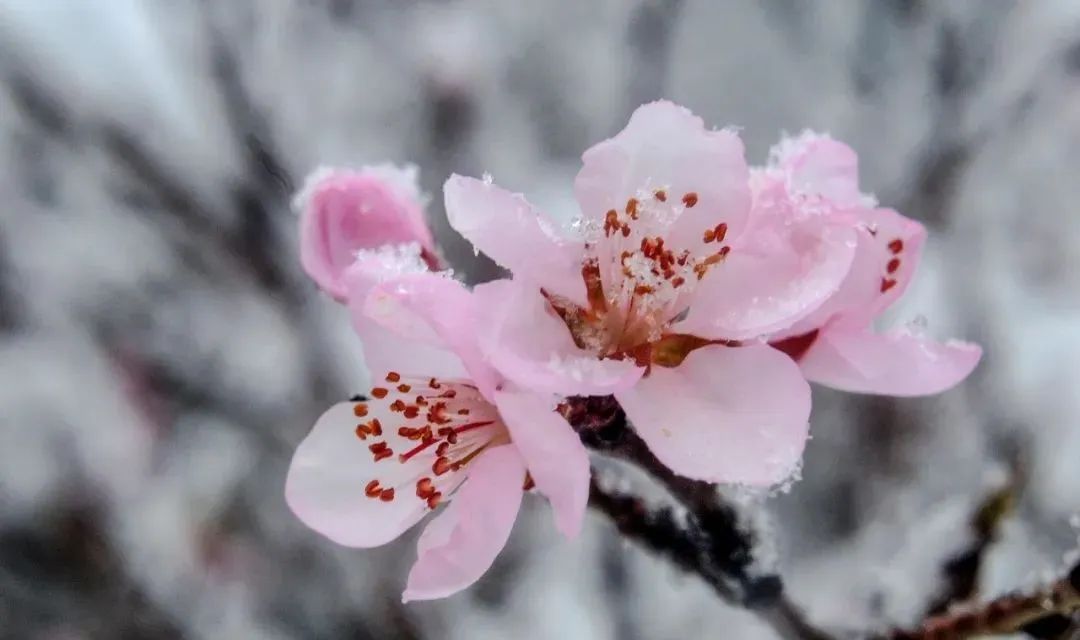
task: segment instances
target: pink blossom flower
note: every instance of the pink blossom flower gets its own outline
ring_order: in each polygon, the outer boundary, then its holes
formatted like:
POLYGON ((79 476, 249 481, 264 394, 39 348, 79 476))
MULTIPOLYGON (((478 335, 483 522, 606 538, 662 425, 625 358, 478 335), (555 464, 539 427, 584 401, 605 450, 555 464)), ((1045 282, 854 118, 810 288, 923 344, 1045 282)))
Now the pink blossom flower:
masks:
POLYGON ((304 523, 337 543, 354 547, 374 547, 392 541, 445 501, 449 504, 429 523, 418 541, 419 557, 409 575, 404 601, 448 597, 476 581, 490 566, 510 535, 525 490, 533 485, 551 501, 558 530, 570 538, 581 529, 588 493, 589 461, 583 446, 567 422, 557 413, 555 396, 524 391, 505 380, 482 358, 477 342, 477 306, 474 296, 455 280, 423 269, 417 258, 385 251, 356 262, 342 277, 356 328, 364 340, 369 367, 386 367, 366 400, 336 404, 321 417, 295 453, 286 482, 286 502, 304 523))
POLYGON ((906 327, 881 334, 872 331, 872 321, 902 296, 914 275, 927 234, 924 226, 890 209, 877 208, 873 199, 859 192, 857 155, 849 147, 826 136, 808 132, 783 142, 773 150, 770 165, 755 174, 755 202, 794 202, 794 207, 831 211, 833 216, 851 221, 859 239, 852 267, 839 290, 814 313, 774 337, 774 343, 798 360, 806 379, 847 391, 905 396, 939 393, 957 384, 969 375, 980 359, 981 349, 976 345, 958 341, 936 342, 906 327))
POLYGON ((353 263, 357 250, 378 248, 387 245, 418 244, 425 259, 434 265, 434 243, 424 218, 423 203, 416 180, 416 167, 399 168, 391 165, 365 166, 359 170, 337 169, 320 169, 310 175, 293 204, 300 214, 301 263, 308 274, 322 289, 339 301, 344 299, 343 273, 353 263))
POLYGON ((665 101, 641 106, 621 133, 585 152, 574 190, 582 215, 575 228, 562 229, 521 197, 481 180, 452 176, 444 188, 449 222, 481 251, 514 273, 514 281, 476 288, 483 327, 479 347, 504 376, 522 386, 562 394, 614 394, 642 437, 661 461, 681 475, 711 481, 769 484, 787 477, 800 457, 806 440, 810 391, 796 364, 782 353, 754 339, 785 328, 816 310, 841 284, 854 256, 854 230, 826 216, 807 216, 793 224, 752 221, 749 176, 740 139, 730 130, 709 130, 690 111, 665 101))

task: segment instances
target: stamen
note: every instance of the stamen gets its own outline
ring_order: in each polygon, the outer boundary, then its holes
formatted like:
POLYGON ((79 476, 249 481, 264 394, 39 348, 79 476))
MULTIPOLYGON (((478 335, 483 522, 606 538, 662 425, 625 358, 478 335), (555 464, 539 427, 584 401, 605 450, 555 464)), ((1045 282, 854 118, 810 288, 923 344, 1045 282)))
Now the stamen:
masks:
POLYGON ((432 389, 438 389, 442 386, 436 378, 432 377, 429 381, 428 386, 432 389))
POLYGON ((377 387, 371 390, 371 394, 374 398, 378 399, 382 399, 386 397, 389 391, 385 388, 377 387))
POLYGON ((406 404, 400 399, 398 399, 389 405, 389 409, 393 412, 401 412, 405 410, 406 404))
POLYGON ((886 269, 889 274, 892 274, 896 272, 900 266, 901 262, 898 258, 892 258, 888 263, 886 269))
POLYGON ((887 292, 897 284, 897 280, 888 278, 882 278, 880 289, 880 292, 883 293, 887 292))
POLYGON ((367 415, 368 411, 367 405, 362 403, 354 406, 354 415, 357 417, 364 417, 367 415))
POLYGON ((411 405, 405 408, 403 415, 406 419, 413 419, 419 416, 419 407, 411 405))
POLYGON ((407 393, 411 390, 411 386, 407 384, 403 383, 399 385, 398 384, 397 390, 401 393, 407 393))
POLYGON ((392 487, 382 490, 379 496, 379 499, 384 502, 389 502, 393 501, 395 495, 395 491, 392 487))
POLYGON ((639 215, 638 210, 639 201, 635 198, 630 198, 626 204, 625 211, 628 216, 633 220, 637 220, 639 215))
POLYGON ((401 377, 398 372, 391 371, 387 374, 385 378, 387 382, 391 383, 395 383, 400 381, 401 377))
POLYGON ((378 479, 374 479, 367 484, 365 488, 365 495, 370 498, 375 498, 380 495, 382 490, 378 479))
POLYGON ((658 201, 662 202, 666 202, 667 198, 666 192, 662 189, 659 189, 654 192, 654 195, 658 201))
MULTIPOLYGON (((440 429, 438 435, 445 437, 450 444, 454 444, 454 441, 450 441, 450 437, 456 438, 462 433, 488 426, 494 424, 493 420, 484 421, 469 423, 456 428, 446 430, 440 429), (453 434, 451 436, 445 434, 447 433, 453 434)), ((400 456, 400 461, 404 463, 437 441, 438 440, 432 439, 422 443, 413 449, 405 453, 400 456)))
POLYGON ((683 204, 688 208, 692 208, 697 204, 698 200, 698 194, 695 192, 690 192, 683 195, 682 200, 683 204))
POLYGON ((393 451, 385 441, 381 441, 368 446, 374 457, 374 461, 377 462, 381 460, 393 456, 393 451))
POLYGON ((434 509, 440 504, 443 493, 437 491, 427 499, 427 505, 430 509, 434 509))
POLYGON ((897 238, 891 241, 887 246, 890 251, 894 254, 898 254, 903 251, 904 244, 902 239, 897 238))

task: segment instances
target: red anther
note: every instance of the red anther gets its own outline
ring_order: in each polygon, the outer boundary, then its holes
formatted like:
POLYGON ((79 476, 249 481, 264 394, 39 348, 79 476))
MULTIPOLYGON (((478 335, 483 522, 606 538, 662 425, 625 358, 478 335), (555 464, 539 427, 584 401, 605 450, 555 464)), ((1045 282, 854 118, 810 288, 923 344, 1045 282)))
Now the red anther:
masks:
POLYGON ((646 285, 637 285, 634 290, 634 294, 639 296, 653 293, 655 291, 653 287, 646 285))
POLYGON ((609 237, 612 233, 620 228, 620 224, 618 220, 618 214, 613 208, 605 214, 604 229, 605 237, 609 237))
POLYGON ((356 436, 365 441, 369 432, 367 428, 364 424, 358 424, 355 429, 356 436))
POLYGON ((392 371, 387 373, 385 380, 390 383, 395 383, 401 380, 401 375, 397 372, 392 371))
POLYGON ((714 233, 716 237, 716 242, 721 242, 725 239, 728 228, 727 223, 721 223, 716 226, 714 233))
POLYGON ((355 416, 360 417, 365 417, 368 412, 367 404, 355 404, 353 411, 355 416))
POLYGON ((904 246, 903 239, 898 238, 891 241, 887 246, 890 251, 894 254, 898 254, 903 250, 904 246))
POLYGON ((717 255, 722 259, 723 258, 730 253, 732 247, 725 245, 720 250, 717 255))
POLYGON ((422 499, 427 499, 436 492, 436 490, 430 477, 424 477, 417 481, 416 488, 416 496, 422 499))
POLYGON ((625 212, 631 219, 636 220, 638 219, 638 207, 639 203, 636 198, 631 198, 626 202, 625 212))
POLYGON ((894 279, 888 278, 882 278, 880 289, 880 293, 885 293, 895 286, 898 282, 894 279))
POLYGON ((445 456, 448 451, 450 447, 450 443, 443 440, 436 449, 436 453, 437 457, 445 456))
POLYGON ((690 192, 683 195, 682 200, 683 204, 688 208, 692 208, 697 204, 698 200, 698 194, 695 192, 690 192))
POLYGON ((430 509, 434 509, 440 504, 442 496, 441 492, 437 491, 427 499, 427 505, 430 509))
POLYGON ((900 266, 901 262, 898 258, 892 258, 888 263, 886 269, 888 274, 892 274, 896 272, 900 266))
POLYGON ((436 476, 440 476, 451 470, 452 465, 450 461, 447 457, 443 457, 439 456, 432 467, 432 471, 436 476))
POLYGON ((380 421, 377 418, 372 420, 368 424, 368 428, 371 434, 375 436, 382 436, 382 429, 380 421))
POLYGON ((529 491, 535 487, 535 482, 531 474, 527 473, 524 481, 523 488, 522 486, 523 491, 529 491))
POLYGON ((655 198, 661 202, 666 202, 667 196, 665 191, 661 189, 654 191, 655 198))
POLYGON ((411 386, 407 384, 403 383, 399 385, 398 384, 397 390, 401 393, 407 393, 411 390, 411 386))
POLYGON ((464 408, 457 411, 457 414, 462 416, 466 416, 470 414, 470 410, 468 408, 464 408))
POLYGON ((428 386, 432 389, 439 389, 442 385, 436 378, 432 377, 428 382, 428 386))
POLYGON ((395 491, 392 487, 382 490, 379 496, 379 499, 384 502, 389 502, 393 501, 395 495, 395 491))
POLYGON ((376 387, 371 390, 371 394, 374 398, 379 399, 385 398, 389 392, 386 388, 376 387))
POLYGON ((420 433, 418 429, 407 427, 409 426, 403 426, 398 429, 398 435, 404 438, 411 440, 418 439, 420 433))
POLYGON ((427 405, 427 401, 423 396, 419 395, 418 394, 415 401, 415 405, 419 407, 423 407, 427 405))
POLYGON ((405 410, 406 404, 401 399, 397 399, 389 405, 389 409, 394 412, 401 412, 405 410))
POLYGON ((629 236, 631 232, 629 225, 625 224, 624 223, 621 227, 621 233, 624 238, 629 236))
POLYGON ((675 278, 672 281, 672 286, 675 288, 681 287, 680 286, 685 283, 685 279, 680 276, 675 278))
POLYGON ((453 389, 448 389, 439 395, 440 398, 452 399, 456 397, 457 391, 453 389))
POLYGON ((393 451, 389 447, 385 441, 380 441, 368 446, 374 457, 374 461, 377 462, 393 455, 393 451))
POLYGON ((367 497, 374 498, 379 496, 381 492, 378 479, 374 479, 367 484, 365 488, 365 494, 367 497))
POLYGON ((413 405, 409 405, 404 409, 403 416, 407 419, 412 419, 416 418, 419 414, 419 407, 413 405))

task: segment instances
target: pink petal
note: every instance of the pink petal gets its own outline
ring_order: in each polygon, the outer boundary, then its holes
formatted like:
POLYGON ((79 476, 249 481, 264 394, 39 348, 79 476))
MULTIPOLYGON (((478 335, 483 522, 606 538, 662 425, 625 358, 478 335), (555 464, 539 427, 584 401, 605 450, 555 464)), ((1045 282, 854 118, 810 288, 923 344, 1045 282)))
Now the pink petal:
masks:
POLYGON ((451 226, 497 263, 513 272, 517 277, 525 277, 551 292, 566 297, 581 305, 586 303, 585 288, 581 273, 584 247, 581 242, 560 236, 554 222, 536 210, 519 194, 514 194, 484 181, 453 175, 445 182, 444 191, 447 214, 451 226))
POLYGON ((428 252, 434 251, 433 239, 425 221, 422 206, 415 186, 408 188, 409 180, 415 185, 415 172, 394 178, 385 168, 366 167, 358 171, 346 170, 321 170, 312 174, 296 200, 296 206, 300 211, 301 262, 310 277, 322 288, 336 298, 343 299, 346 293, 341 277, 344 270, 353 262, 356 251, 391 244, 417 243, 428 252))
MULTIPOLYGON (((482 356, 477 343, 477 329, 475 307, 472 295, 461 283, 441 273, 409 273, 371 286, 364 298, 350 295, 349 304, 357 329, 363 330, 365 317, 403 338, 451 352, 459 358, 475 383, 488 395, 494 390, 497 380, 495 372, 482 356)), ((358 277, 357 288, 370 286, 368 280, 358 277)), ((346 275, 352 277, 354 273, 351 269, 346 275)))
POLYGON ((422 377, 434 377, 440 379, 467 379, 471 377, 460 358, 452 350, 415 340, 407 339, 361 314, 353 316, 353 325, 362 342, 362 347, 365 365, 373 378, 384 374, 389 371, 395 371, 404 375, 422 377))
POLYGON ((846 391, 903 396, 914 396, 934 394, 947 390, 966 378, 974 369, 981 357, 981 349, 976 345, 958 341, 936 342, 904 330, 895 330, 885 334, 877 334, 864 330, 826 327, 799 362, 808 380, 846 391))
POLYGON ((624 214, 629 198, 648 199, 657 190, 664 190, 666 206, 678 215, 665 235, 669 247, 689 250, 696 255, 716 249, 703 242, 704 232, 724 223, 730 236, 735 237, 743 230, 749 210, 750 196, 743 144, 731 130, 707 130, 702 120, 684 108, 666 101, 659 101, 641 106, 633 113, 627 126, 617 135, 592 147, 583 154, 583 166, 575 181, 575 193, 584 218, 602 223, 609 210, 624 214), (692 207, 683 207, 684 196, 694 203, 692 207))
POLYGON ((615 395, 636 430, 660 460, 679 475, 706 481, 767 485, 784 480, 794 470, 805 446, 811 402, 809 387, 795 363, 785 355, 767 346, 728 347, 708 346, 691 352, 678 368, 655 368, 632 389, 615 395))
POLYGON ((809 217, 787 223, 749 232, 748 243, 735 248, 722 263, 716 264, 696 286, 686 320, 675 325, 674 330, 707 338, 748 339, 783 330, 817 309, 837 291, 848 274, 855 252, 855 231, 845 226, 830 224, 820 217, 809 217))
POLYGON ((418 542, 419 556, 409 575, 402 601, 435 599, 449 596, 471 585, 485 573, 508 540, 522 500, 525 466, 513 446, 500 446, 484 452, 469 465, 468 478, 446 510, 428 525, 418 542))
POLYGON ((825 135, 804 131, 800 136, 784 140, 771 150, 771 167, 786 174, 789 182, 789 188, 798 193, 820 195, 842 208, 857 207, 869 200, 859 190, 858 157, 854 150, 848 146, 825 135))
POLYGON ((538 490, 549 499, 555 514, 556 527, 568 538, 576 537, 581 530, 588 498, 590 469, 588 455, 579 438, 564 418, 555 411, 556 402, 553 397, 519 391, 502 390, 496 393, 496 404, 510 432, 513 443, 523 458, 538 490))
POLYGON ((391 501, 370 498, 365 493, 366 486, 374 479, 379 479, 382 488, 411 483, 424 469, 416 465, 400 465, 389 459, 375 462, 369 447, 373 439, 361 440, 354 432, 359 420, 352 410, 357 403, 337 403, 319 418, 310 434, 303 440, 294 455, 286 478, 285 497, 291 509, 305 524, 338 544, 353 547, 375 547, 393 540, 423 517, 427 511, 424 502, 399 495, 391 501))
POLYGON ((568 395, 607 395, 632 386, 645 371, 630 361, 600 360, 592 353, 577 347, 565 323, 535 287, 518 281, 500 280, 476 286, 473 292, 476 305, 480 348, 489 361, 500 373, 521 386, 535 391, 568 395))

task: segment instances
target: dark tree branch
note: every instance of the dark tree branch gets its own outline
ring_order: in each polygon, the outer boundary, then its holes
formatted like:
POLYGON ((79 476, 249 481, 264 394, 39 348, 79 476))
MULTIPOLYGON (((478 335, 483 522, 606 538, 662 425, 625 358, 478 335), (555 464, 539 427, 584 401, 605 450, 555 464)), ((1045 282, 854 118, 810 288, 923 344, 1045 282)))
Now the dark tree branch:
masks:
MULTIPOLYGON (((692 514, 679 515, 671 506, 650 508, 641 498, 607 490, 594 478, 590 487, 590 506, 608 516, 622 535, 661 557, 665 558, 684 571, 697 575, 725 601, 747 606, 745 602, 734 601, 728 568, 713 555, 709 532, 705 530, 692 514)), ((830 640, 831 636, 815 628, 806 621, 801 611, 780 592, 770 600, 769 605, 750 607, 785 640, 830 640)))
POLYGON ((1070 617, 1080 611, 1080 562, 1076 562, 1066 576, 1048 586, 1029 594, 1008 594, 983 604, 928 618, 913 629, 892 631, 877 638, 891 640, 962 640, 976 637, 1025 633, 1037 638, 1056 638, 1069 631, 1071 624, 1070 617))
POLYGON ((1006 483, 983 498, 972 515, 969 525, 972 536, 971 542, 948 561, 942 570, 945 583, 941 592, 934 600, 928 610, 930 616, 943 614, 956 604, 970 600, 977 595, 977 586, 984 559, 990 547, 997 540, 1002 523, 1013 512, 1022 483, 1022 477, 1019 468, 1014 465, 1013 473, 1006 483))
POLYGON ((591 490, 591 503, 610 517, 623 534, 671 561, 684 570, 698 575, 725 601, 752 610, 783 638, 793 640, 828 640, 831 636, 813 627, 785 596, 780 575, 757 572, 753 564, 758 534, 742 524, 734 506, 723 500, 713 485, 679 476, 662 464, 629 425, 623 412, 613 397, 570 398, 560 409, 588 448, 632 463, 651 474, 687 511, 679 518, 671 508, 650 509, 638 498, 604 491, 594 480, 591 490))

